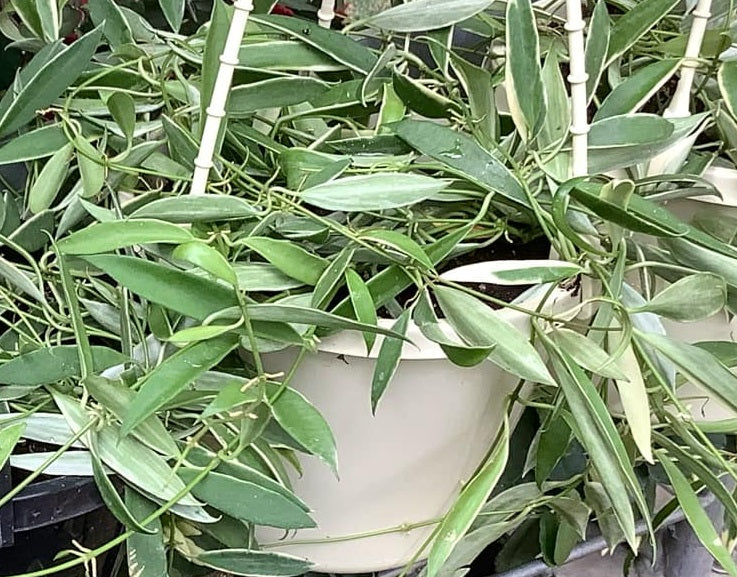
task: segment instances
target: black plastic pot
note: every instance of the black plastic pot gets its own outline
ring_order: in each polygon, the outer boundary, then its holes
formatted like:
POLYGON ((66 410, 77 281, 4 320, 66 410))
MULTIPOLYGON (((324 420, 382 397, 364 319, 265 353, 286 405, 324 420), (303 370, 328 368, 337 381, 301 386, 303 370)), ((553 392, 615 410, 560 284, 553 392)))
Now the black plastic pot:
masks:
MULTIPOLYGON (((114 538, 119 528, 117 522, 104 506, 93 479, 89 477, 60 477, 33 483, 24 489, 6 505, 0 508, 0 576, 5 577, 52 566, 60 562, 53 560, 60 551, 74 548, 73 541, 90 548, 99 546, 114 538)), ((115 554, 98 558, 98 575, 111 575, 112 571, 108 566, 114 560, 115 554)), ((6 494, 11 486, 10 468, 6 466, 0 473, 0 495, 6 494)), ((85 568, 79 566, 58 574, 62 577, 83 577, 85 568)))

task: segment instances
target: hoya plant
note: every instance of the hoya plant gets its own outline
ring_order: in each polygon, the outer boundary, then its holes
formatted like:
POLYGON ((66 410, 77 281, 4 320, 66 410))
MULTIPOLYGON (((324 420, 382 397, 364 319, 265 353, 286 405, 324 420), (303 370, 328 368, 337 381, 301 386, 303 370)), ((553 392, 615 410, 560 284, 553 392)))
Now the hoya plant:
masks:
MULTIPOLYGON (((2 206, 2 334, 0 459, 31 473, 0 499, 1 507, 42 474, 93 475, 106 505, 124 528, 102 548, 75 551, 38 575, 89 563, 99 554, 123 545, 130 575, 195 575, 207 570, 286 576, 307 572, 310 561, 260 547, 255 526, 292 530, 314 526, 309 506, 290 490, 290 475, 306 452, 340 469, 329 421, 289 381, 294 371, 270 372, 263 359, 272 351, 293 348, 297 365, 331 331, 361 332, 368 351, 384 336, 368 402, 380 411, 410 320, 460 366, 494 361, 521 381, 513 404, 526 410, 514 434, 503 427, 486 460, 442 520, 426 550, 429 577, 461 571, 491 542, 503 544, 499 564, 520 562, 515 536, 537 531, 544 560, 561 564, 595 518, 612 548, 622 543, 637 551, 636 520, 644 520, 649 540, 670 511, 680 505, 705 545, 730 574, 737 574, 726 547, 698 504, 698 492, 707 487, 724 505, 731 520, 737 520, 737 506, 722 480, 733 475, 732 452, 709 433, 733 433, 734 423, 699 424, 677 391, 686 379, 736 410, 733 344, 727 342, 688 344, 667 335, 662 318, 692 323, 729 309, 730 271, 737 252, 730 242, 679 220, 657 201, 714 189, 678 166, 653 169, 661 155, 706 133, 730 111, 729 65, 703 65, 686 94, 710 105, 691 116, 667 117, 671 79, 684 75, 679 49, 690 35, 689 16, 671 0, 588 6, 586 44, 576 17, 567 39, 560 15, 522 1, 437 3, 418 0, 351 23, 345 33, 255 7, 246 24, 226 104, 227 119, 214 132, 212 167, 199 153, 233 10, 215 1, 209 21, 190 35, 178 34, 172 6, 161 4, 171 31, 109 0, 90 0, 75 41, 64 45, 59 28, 33 28, 63 20, 57 6, 35 6, 13 20, 35 50, 0 103, 0 162, 25 165, 27 185, 5 191, 2 206), (512 307, 530 317, 530 337, 498 321, 492 307, 512 307), (507 288, 543 284, 540 307, 523 306, 507 288), (460 278, 445 273, 496 250, 503 264, 471 268, 460 278), (545 309, 557 287, 575 303, 563 315, 545 309), (652 493, 662 482, 669 485, 674 501, 656 510, 652 493), (535 265, 516 258, 513 250, 541 241, 535 265), (204 194, 191 195, 194 167, 204 168, 204 194), (671 37, 672 62, 649 49, 671 37), (28 440, 42 444, 39 452, 10 454, 28 440), (565 72, 571 72, 575 103, 571 109, 565 72), (472 39, 466 46, 453 43, 458 30, 472 39)), ((732 17, 728 11, 714 30, 728 30, 732 17)))

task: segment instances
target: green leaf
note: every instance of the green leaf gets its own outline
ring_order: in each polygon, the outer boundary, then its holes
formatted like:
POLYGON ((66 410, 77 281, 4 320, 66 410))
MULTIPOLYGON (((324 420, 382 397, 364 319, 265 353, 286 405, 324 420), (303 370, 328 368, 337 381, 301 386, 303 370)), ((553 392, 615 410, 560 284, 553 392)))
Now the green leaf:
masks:
POLYGON ((373 332, 397 338, 398 335, 389 330, 356 321, 322 311, 294 305, 274 303, 248 305, 247 310, 250 319, 255 320, 311 325, 328 329, 353 330, 364 332, 373 332))
MULTIPOLYGON (((318 410, 300 393, 291 388, 286 387, 272 404, 272 410, 274 418, 287 433, 304 448, 330 466, 331 470, 337 474, 338 467, 335 440, 328 424, 318 410)), ((275 386, 271 389, 276 390, 275 386)))
MULTIPOLYGON (((94 25, 103 27, 103 34, 110 44, 111 48, 115 50, 126 44, 131 44, 134 42, 131 27, 127 19, 118 5, 112 0, 89 0, 88 5, 91 19, 94 25)), ((115 93, 119 95, 124 93, 115 93)))
POLYGON ((22 437, 27 424, 21 422, 21 423, 12 424, 7 426, 0 426, 0 469, 2 469, 9 458, 9 457, 18 442, 22 437))
MULTIPOLYGON (((81 370, 76 345, 61 345, 36 350, 22 354, 7 361, 0 365, 0 383, 7 385, 17 385, 35 388, 48 384, 54 384, 69 378, 77 378, 81 376, 81 370)), ((107 347, 92 346, 93 370, 97 372, 129 360, 124 355, 107 347)))
POLYGON ((517 205, 529 208, 530 204, 522 187, 513 174, 495 157, 490 154, 477 143, 466 135, 435 123, 412 120, 405 120, 391 126, 395 134, 419 152, 428 156, 445 165, 450 172, 467 179, 487 190, 492 191, 517 205))
POLYGON ((46 157, 53 155, 69 143, 68 139, 60 123, 36 129, 14 137, 0 148, 0 165, 19 163, 46 157))
MULTIPOLYGON (((84 386, 94 398, 117 417, 122 420, 127 413, 129 408, 138 393, 119 383, 114 382, 102 377, 90 375, 83 382, 84 386)), ((151 415, 132 430, 132 434, 142 442, 166 457, 179 456, 180 452, 171 434, 156 415, 151 415)))
POLYGON ((267 108, 280 108, 297 104, 314 99, 328 90, 329 86, 321 81, 307 76, 296 76, 294 77, 278 77, 242 85, 236 86, 231 89, 227 108, 229 115, 235 118, 242 117, 267 108))
POLYGON ((450 510, 444 517, 439 526, 428 558, 427 571, 428 577, 435 577, 442 566, 458 543, 468 530, 499 480, 506 466, 509 454, 509 435, 508 422, 505 417, 502 433, 495 443, 493 451, 479 471, 464 488, 450 510))
POLYGON ((307 71, 318 72, 342 70, 346 68, 310 46, 298 41, 290 40, 271 39, 267 41, 242 44, 238 56, 241 67, 252 69, 307 71))
POLYGON ((640 367, 640 363, 631 345, 623 351, 619 361, 627 376, 626 379, 615 379, 620 398, 631 433, 637 447, 646 461, 653 464, 652 444, 651 411, 646 387, 640 367))
POLYGON ((289 276, 309 285, 315 285, 327 267, 328 261, 307 251, 297 244, 287 240, 279 240, 266 237, 249 237, 238 241, 259 254, 280 271, 289 276))
POLYGON ((682 375, 708 393, 713 395, 732 410, 737 412, 737 377, 730 371, 715 357, 707 351, 696 346, 660 335, 637 331, 637 337, 654 348, 673 363, 682 375))
POLYGON ((357 212, 389 209, 412 205, 432 197, 449 186, 448 181, 417 174, 403 173, 376 173, 366 175, 350 176, 334 180, 302 191, 299 196, 306 202, 323 209, 351 211, 357 212))
POLYGON ((180 344, 187 344, 193 342, 206 340, 214 338, 229 332, 237 328, 241 323, 235 323, 231 325, 208 325, 189 327, 180 330, 170 335, 167 339, 170 342, 180 344))
MULTIPOLYGON (((168 577, 168 562, 160 517, 156 517, 147 527, 154 531, 154 534, 135 533, 126 540, 128 568, 129 575, 139 577, 168 577)), ((158 507, 152 502, 129 487, 126 487, 124 496, 126 505, 133 516, 138 519, 147 518, 155 512, 158 507)))
POLYGON ((59 251, 65 254, 80 255, 89 255, 107 252, 140 244, 159 243, 167 243, 174 244, 191 242, 193 238, 189 231, 173 224, 162 221, 142 220, 125 220, 96 223, 61 240, 57 244, 59 251))
MULTIPOLYGON (((539 148, 545 150, 553 150, 567 139, 571 121, 570 104, 566 84, 562 75, 558 50, 552 49, 546 58, 542 70, 542 78, 545 89, 547 106, 547 112, 544 117, 538 137, 539 148)), ((569 175, 569 163, 565 155, 556 155, 545 164, 556 179, 563 180, 567 179, 569 175)))
POLYGON ((152 218, 178 224, 186 224, 200 222, 209 222, 246 219, 256 216, 258 212, 254 207, 241 198, 214 194, 205 194, 196 196, 188 195, 158 199, 148 203, 137 209, 129 216, 133 219, 152 218))
POLYGON ((484 361, 490 354, 495 346, 467 346, 456 340, 449 337, 436 316, 428 294, 423 291, 414 310, 413 319, 425 338, 439 345, 450 361, 459 366, 466 367, 472 367, 484 361))
MULTIPOLYGON (((216 472, 210 472, 192 488, 193 494, 199 499, 232 517, 255 524, 288 529, 315 527, 315 523, 305 511, 291 500, 278 493, 254 483, 216 472)), ((177 473, 187 483, 192 482, 199 472, 193 469, 181 468, 177 473)))
POLYGON ((45 39, 45 35, 41 23, 35 0, 11 0, 11 4, 20 19, 37 38, 41 39, 45 39))
POLYGON ((488 306, 474 297, 456 289, 436 285, 433 291, 448 321, 459 335, 472 346, 494 347, 489 359, 504 369, 523 379, 546 384, 555 384, 538 353, 521 331, 488 306))
POLYGON ((542 79, 538 33, 532 6, 530 0, 508 0, 506 12, 506 81, 507 95, 513 120, 525 142, 533 140, 541 128, 546 112, 545 92, 542 79))
POLYGON ((634 496, 639 507, 647 515, 647 508, 639 484, 632 471, 632 466, 623 443, 598 392, 591 381, 572 359, 564 351, 548 346, 549 340, 542 338, 550 350, 558 382, 563 391, 571 411, 566 417, 567 422, 587 451, 598 472, 607 495, 611 501, 616 517, 628 543, 636 542, 634 516, 630 502, 630 495, 634 496))
POLYGON ((648 65, 640 69, 615 88, 606 98, 594 116, 594 121, 614 116, 636 112, 668 81, 679 68, 681 63, 681 59, 666 59, 648 65))
POLYGON ((255 262, 242 263, 237 261, 231 264, 237 276, 240 289, 247 292, 252 291, 279 292, 303 286, 304 282, 294 279, 283 273, 276 267, 269 263, 255 262))
POLYGON ((307 572, 312 566, 311 562, 290 555, 245 549, 205 550, 192 559, 195 563, 218 570, 241 576, 263 576, 286 577, 297 576, 307 572))
POLYGON ((410 76, 395 71, 392 77, 392 87, 402 102, 410 109, 422 116, 429 118, 450 118, 459 113, 458 103, 442 95, 410 76))
POLYGON ((592 14, 586 39, 585 52, 585 69, 588 74, 586 87, 589 103, 600 85, 600 79, 605 68, 605 63, 609 48, 610 32, 611 25, 605 0, 598 0, 592 14))
POLYGON ((644 305, 637 308, 634 312, 644 311, 654 313, 681 322, 695 322, 713 316, 722 310, 726 304, 727 292, 726 283, 722 277, 709 273, 699 273, 682 278, 668 286, 644 305))
POLYGON ((43 39, 48 42, 54 42, 59 38, 60 26, 60 9, 58 3, 54 0, 35 0, 35 6, 40 22, 43 33, 43 39))
MULTIPOLYGON (((345 274, 346 282, 353 307, 357 320, 368 325, 377 325, 377 316, 376 309, 368 289, 365 283, 358 273, 352 269, 346 269, 345 274)), ((363 337, 366 344, 367 351, 367 355, 371 353, 376 337, 375 333, 364 333, 363 337)))
POLYGON ((717 76, 718 84, 721 96, 733 118, 737 118, 737 62, 733 61, 721 62, 717 76))
POLYGON ((132 97, 128 94, 124 92, 114 92, 108 99, 106 104, 113 118, 121 129, 126 139, 129 143, 132 141, 135 129, 136 121, 136 116, 135 103, 132 97))
POLYGON ((49 208, 56 197, 65 181, 72 153, 73 147, 72 143, 67 143, 56 152, 46 163, 31 187, 28 193, 28 208, 33 214, 37 214, 49 208))
POLYGON ((414 1, 392 7, 368 18, 367 24, 393 32, 416 32, 433 30, 446 27, 470 18, 488 7, 494 0, 414 0, 414 1))
POLYGON ((251 15, 251 21, 285 33, 290 36, 297 39, 327 55, 336 61, 349 67, 360 74, 368 74, 376 64, 377 58, 373 52, 342 33, 322 28, 316 23, 281 15, 257 16, 251 15))
POLYGON ((46 246, 54 231, 55 221, 53 212, 49 210, 45 210, 24 221, 21 225, 16 228, 10 233, 9 238, 23 248, 28 252, 34 252, 46 246))
POLYGON ((219 251, 203 242, 199 241, 191 241, 177 246, 172 253, 173 258, 186 261, 199 267, 214 276, 232 285, 236 286, 238 281, 236 274, 225 257, 219 251))
POLYGON ((580 266, 566 261, 546 260, 496 260, 476 263, 455 268, 442 274, 441 278, 449 281, 490 283, 501 285, 520 285, 539 284, 559 281, 570 278, 584 272, 580 266))
POLYGON ((580 365, 591 372, 610 378, 619 379, 626 381, 628 377, 619 361, 614 359, 604 350, 586 336, 566 328, 556 328, 549 336, 555 343, 580 365))
POLYGON ((433 269, 433 264, 421 246, 409 237, 397 231, 391 230, 376 230, 362 232, 359 238, 376 243, 391 250, 397 251, 409 257, 413 261, 413 264, 419 264, 429 269, 433 269))
POLYGON ((611 63, 632 47, 646 32, 660 21, 678 4, 678 0, 644 0, 637 3, 622 16, 617 19, 611 31, 608 53, 607 65, 611 63))
POLYGON ((207 115, 205 110, 211 101, 216 79, 220 65, 220 57, 224 50, 230 23, 230 17, 225 3, 221 0, 214 0, 212 4, 212 13, 208 27, 202 64, 200 90, 200 125, 204 126, 207 115))
POLYGON ((31 121, 36 115, 37 111, 45 108, 61 95, 64 91, 87 67, 98 46, 102 32, 100 28, 95 28, 70 45, 46 60, 47 55, 42 52, 38 53, 27 66, 26 70, 30 69, 35 70, 35 74, 26 80, 18 93, 12 90, 7 91, 0 102, 0 138, 9 134, 31 121), (58 72, 64 70, 63 75, 58 72))
POLYGON ((198 342, 188 346, 168 358, 147 375, 138 393, 130 404, 122 425, 122 434, 126 435, 160 409, 164 404, 172 399, 198 377, 219 363, 237 344, 233 338, 221 337, 214 339, 198 342))
MULTIPOLYGON (((382 341, 373 374, 371 390, 371 403, 372 411, 375 415, 378 404, 391 380, 396 372, 400 362, 404 343, 400 339, 385 337, 382 341)), ((406 336, 408 326, 410 317, 410 310, 405 310, 391 327, 392 331, 401 335, 406 336)))
POLYGON ((567 455, 571 441, 571 429, 563 418, 553 413, 545 422, 540 432, 535 455, 535 482, 541 487, 553 472, 558 464, 567 455))
POLYGON ((28 273, 25 272, 16 267, 16 265, 0 257, 0 277, 21 291, 35 299, 40 303, 44 303, 45 299, 43 294, 28 273))
POLYGON ((185 0, 159 0, 159 5, 169 25, 174 32, 178 32, 181 26, 184 14, 185 0))
POLYGON ((128 509, 120 495, 105 471, 104 467, 97 453, 97 448, 96 433, 90 434, 90 450, 93 473, 95 483, 106 506, 119 522, 121 523, 129 530, 150 535, 156 534, 156 530, 143 527, 128 509))
POLYGON ((332 299, 338 288, 344 279, 344 274, 355 253, 355 249, 345 248, 339 253, 324 271, 315 285, 312 297, 311 305, 316 308, 323 309, 332 299))
MULTIPOLYGON (((185 489, 185 486, 162 457, 136 440, 129 437, 121 436, 120 427, 116 424, 107 424, 97 431, 97 449, 102 462, 130 483, 158 498, 167 501, 173 498, 185 489)), ((89 416, 77 400, 53 390, 51 395, 72 429, 76 433, 90 422, 89 416)), ((189 505, 199 504, 187 493, 178 503, 189 505)), ((82 441, 89 446, 87 435, 82 441)))
POLYGON ((83 187, 83 196, 87 198, 95 196, 100 192, 105 182, 106 171, 105 164, 106 160, 103 156, 89 141, 82 137, 77 137, 74 142, 77 152, 77 160, 83 187))
POLYGON ((238 305, 237 297, 234 291, 213 281, 155 263, 133 257, 113 255, 84 256, 86 261, 111 276, 114 280, 147 300, 161 305, 179 313, 202 321, 215 312, 238 305))
POLYGON ((450 63, 456 73, 467 96, 471 115, 470 127, 482 146, 489 148, 495 144, 499 130, 499 121, 494 98, 492 75, 488 70, 478 67, 457 56, 451 54, 450 63))
POLYGON ((656 452, 660 463, 668 476, 681 508, 686 518, 693 529, 696 535, 703 545, 719 563, 724 570, 733 577, 737 577, 737 566, 732 558, 730 553, 723 544, 717 532, 685 475, 679 469, 670 459, 664 451, 660 450, 656 452))

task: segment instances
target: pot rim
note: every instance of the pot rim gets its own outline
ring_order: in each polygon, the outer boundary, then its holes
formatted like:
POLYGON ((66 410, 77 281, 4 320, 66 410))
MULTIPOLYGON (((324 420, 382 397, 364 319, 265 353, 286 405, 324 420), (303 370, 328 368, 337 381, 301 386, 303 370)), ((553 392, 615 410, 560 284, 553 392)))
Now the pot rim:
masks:
POLYGON ((719 166, 709 166, 703 173, 704 179, 711 183, 718 189, 722 196, 721 198, 715 195, 705 195, 689 198, 692 200, 709 204, 716 204, 731 207, 737 207, 737 169, 719 166))
MULTIPOLYGON (((341 331, 321 338, 317 348, 319 352, 355 358, 372 359, 378 358, 383 336, 378 334, 371 351, 367 354, 365 342, 362 333, 355 331, 341 331)), ((407 337, 411 342, 404 343, 400 360, 446 360, 447 356, 438 344, 426 338, 412 320, 408 325, 407 337)), ((560 316, 567 313, 575 313, 578 302, 570 291, 559 288, 554 289, 545 302, 543 309, 549 313, 554 312, 560 316)), ((533 311, 543 302, 551 285, 537 285, 525 292, 514 304, 533 311)), ((523 312, 507 308, 504 308, 493 312, 523 332, 530 316, 523 312)), ((390 328, 397 321, 394 319, 380 318, 377 325, 382 328, 390 328)), ((454 336, 452 330, 447 322, 440 320, 440 328, 450 337, 454 336)))

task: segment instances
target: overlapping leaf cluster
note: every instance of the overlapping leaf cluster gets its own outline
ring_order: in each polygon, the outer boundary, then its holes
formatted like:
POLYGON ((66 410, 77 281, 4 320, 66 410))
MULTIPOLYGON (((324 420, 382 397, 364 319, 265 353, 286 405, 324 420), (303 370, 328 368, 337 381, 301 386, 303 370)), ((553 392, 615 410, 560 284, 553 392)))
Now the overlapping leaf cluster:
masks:
MULTIPOLYGON (((732 342, 683 343, 667 336, 662 318, 688 323, 732 311, 737 256, 731 219, 684 224, 657 203, 670 198, 714 192, 699 176, 714 158, 729 164, 733 155, 734 73, 731 62, 720 62, 733 12, 716 10, 694 96, 700 112, 687 118, 662 118, 689 27, 672 0, 592 4, 586 55, 592 113, 589 168, 592 178, 568 180, 570 119, 564 73, 568 57, 561 16, 522 0, 416 1, 390 9, 345 35, 296 18, 268 15, 269 4, 258 2, 241 49, 219 155, 207 196, 188 197, 188 183, 231 11, 216 1, 209 22, 190 36, 160 30, 133 11, 110 0, 89 0, 89 29, 71 45, 60 41, 62 16, 56 3, 12 2, 13 40, 33 51, 0 102, 0 165, 25 169, 23 184, 8 183, 0 204, 2 359, 0 367, 0 461, 39 473, 92 475, 125 532, 105 549, 126 541, 130 575, 195 575, 203 567, 248 575, 298 575, 310 564, 255 542, 254 525, 290 530, 313 526, 308 506, 290 491, 289 475, 306 451, 339 470, 339 458, 329 424, 284 374, 269 372, 268 354, 291 346, 308 355, 327 331, 357 330, 379 354, 369 403, 380 412, 410 320, 462 367, 492 361, 520 379, 518 402, 527 409, 515 433, 505 426, 486 460, 437 528, 427 567, 430 577, 458 574, 489 542, 504 540, 499 566, 517 562, 516 536, 537 531, 544 560, 561 564, 595 517, 611 546, 623 542, 637 548, 636 518, 654 532, 671 508, 654 511, 653 488, 667 479, 705 544, 733 575, 737 571, 697 503, 696 492, 706 487, 725 503, 730 520, 737 521, 737 506, 721 481, 735 474, 731 451, 706 433, 734 433, 735 422, 697 425, 678 396, 678 386, 687 379, 737 411, 737 381, 729 369, 737 358, 732 342), (445 271, 466 253, 547 236, 557 260, 473 265, 459 277, 445 271), (511 306, 477 290, 477 283, 539 285, 533 298, 510 305, 529 317, 530 335, 523 334, 488 306, 511 306), (669 169, 675 176, 652 171, 648 160, 696 138, 701 145, 669 169), (557 288, 581 304, 563 314, 544 305, 557 288), (49 452, 10 455, 21 439, 44 443, 49 452), (126 483, 122 496, 110 478, 112 472, 126 483), (376 319, 395 317, 390 329, 376 319)), ((180 27, 185 3, 162 2, 163 15, 174 30, 180 27)), ((82 563, 100 550, 60 562, 59 568, 82 563)))

